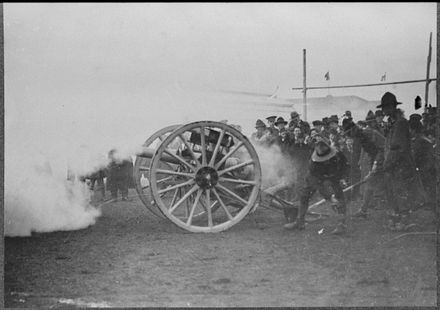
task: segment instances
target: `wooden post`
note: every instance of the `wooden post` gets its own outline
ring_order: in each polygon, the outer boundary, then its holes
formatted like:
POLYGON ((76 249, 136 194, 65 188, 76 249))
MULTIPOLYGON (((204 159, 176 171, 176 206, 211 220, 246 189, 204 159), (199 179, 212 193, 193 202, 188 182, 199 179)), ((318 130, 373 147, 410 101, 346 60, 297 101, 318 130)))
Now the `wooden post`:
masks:
POLYGON ((430 33, 429 46, 429 50, 427 60, 427 72, 426 76, 425 93, 425 109, 424 107, 425 112, 427 111, 428 103, 429 86, 430 80, 430 65, 431 61, 432 45, 432 32, 430 33))
POLYGON ((307 93, 306 80, 306 49, 303 49, 303 120, 306 121, 307 121, 307 96, 306 91, 307 93))

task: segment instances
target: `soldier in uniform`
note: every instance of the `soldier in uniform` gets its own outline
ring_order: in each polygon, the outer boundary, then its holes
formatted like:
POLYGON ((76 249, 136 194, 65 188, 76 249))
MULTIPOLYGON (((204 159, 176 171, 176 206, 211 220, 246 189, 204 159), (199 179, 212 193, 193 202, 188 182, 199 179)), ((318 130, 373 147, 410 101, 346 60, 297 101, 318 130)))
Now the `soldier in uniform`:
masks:
MULTIPOLYGON (((371 176, 368 182, 364 185, 363 200, 360 210, 353 215, 353 217, 363 219, 367 218, 367 210, 372 206, 373 200, 376 196, 378 189, 382 183, 378 182, 382 179, 382 168, 384 149, 384 138, 375 135, 373 131, 368 128, 363 130, 350 119, 345 119, 343 122, 343 128, 347 135, 347 136, 357 138, 362 149, 363 166, 368 171, 363 173, 364 177, 371 176)), ((374 115, 370 114, 370 121, 374 115)))
POLYGON ((296 229, 301 230, 305 229, 305 218, 308 208, 309 201, 313 194, 318 190, 325 199, 332 202, 332 207, 334 207, 338 213, 344 215, 336 228, 331 233, 336 234, 344 233, 346 230, 346 221, 347 209, 341 183, 348 175, 348 166, 347 161, 344 155, 333 147, 321 140, 316 143, 315 148, 310 160, 307 175, 305 179, 304 185, 300 190, 300 205, 298 214, 295 221, 285 224, 284 228, 293 230, 296 229), (336 197, 332 199, 332 194, 330 190, 331 187, 336 197))
POLYGON ((416 181, 415 168, 412 158, 411 151, 409 125, 407 119, 405 118, 402 110, 396 107, 400 104, 393 93, 387 92, 381 97, 381 104, 376 108, 381 108, 385 116, 389 116, 389 129, 387 130, 384 148, 384 160, 383 167, 385 174, 387 199, 394 212, 391 216, 389 223, 389 229, 399 231, 404 230, 409 223, 409 218, 412 201, 411 190, 416 181))
POLYGON ((121 159, 117 157, 117 151, 113 148, 108 155, 110 162, 108 166, 108 177, 107 186, 111 193, 112 198, 116 201, 117 200, 118 190, 121 194, 123 202, 128 200, 128 190, 130 183, 133 178, 132 172, 133 170, 133 164, 131 159, 121 159))

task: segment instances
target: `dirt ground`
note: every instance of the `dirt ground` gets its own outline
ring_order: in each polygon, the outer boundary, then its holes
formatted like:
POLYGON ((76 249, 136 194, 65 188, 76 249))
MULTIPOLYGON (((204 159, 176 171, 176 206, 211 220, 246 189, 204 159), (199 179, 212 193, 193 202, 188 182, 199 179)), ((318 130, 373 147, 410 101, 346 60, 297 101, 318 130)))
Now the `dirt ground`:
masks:
POLYGON ((76 307, 169 307, 215 306, 219 307, 252 306, 435 306, 437 302, 436 235, 436 226, 433 213, 423 209, 412 214, 417 225, 412 231, 426 233, 408 235, 384 229, 386 221, 385 210, 374 210, 370 218, 364 221, 353 221, 347 236, 336 236, 329 234, 337 219, 325 205, 319 208, 332 216, 308 224, 305 231, 295 232, 283 230, 284 216, 278 211, 261 207, 229 230, 215 234, 197 234, 184 231, 165 219, 158 219, 146 209, 132 190, 130 202, 113 202, 102 205, 103 214, 95 225, 83 230, 37 234, 24 238, 5 238, 5 307, 20 307, 71 308, 76 307))

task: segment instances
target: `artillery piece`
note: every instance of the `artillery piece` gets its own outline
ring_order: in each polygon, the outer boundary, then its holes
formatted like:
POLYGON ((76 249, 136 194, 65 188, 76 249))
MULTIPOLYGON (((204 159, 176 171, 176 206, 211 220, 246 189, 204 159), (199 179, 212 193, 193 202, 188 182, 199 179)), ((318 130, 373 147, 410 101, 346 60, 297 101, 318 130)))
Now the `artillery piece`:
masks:
MULTIPOLYGON (((262 192, 262 176, 260 163, 257 153, 247 137, 233 127, 220 122, 208 121, 203 121, 186 124, 170 126, 162 129, 153 134, 143 145, 143 151, 137 154, 134 169, 134 174, 136 189, 142 201, 149 211, 159 217, 166 217, 179 227, 192 232, 217 232, 224 231, 242 220, 249 212, 254 211, 261 202, 262 192)), ((276 208, 283 209, 283 199, 275 197, 272 201, 276 208)), ((269 193, 270 197, 274 197, 274 193, 269 193)))

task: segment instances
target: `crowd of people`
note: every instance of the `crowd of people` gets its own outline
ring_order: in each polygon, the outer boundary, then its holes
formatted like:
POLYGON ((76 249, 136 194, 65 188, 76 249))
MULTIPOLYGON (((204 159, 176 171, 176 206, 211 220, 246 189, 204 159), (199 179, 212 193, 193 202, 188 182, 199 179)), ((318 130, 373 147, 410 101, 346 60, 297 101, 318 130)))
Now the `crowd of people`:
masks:
POLYGON ((431 208, 434 212, 438 212, 435 200, 436 181, 435 166, 435 128, 437 116, 436 107, 427 107, 422 115, 413 114, 406 118, 394 94, 388 92, 383 95, 380 104, 375 112, 369 110, 364 120, 354 121, 351 111, 346 111, 340 119, 336 114, 309 123, 302 120, 295 110, 290 115, 290 121, 285 121, 283 117, 269 116, 266 123, 258 119, 255 126, 256 130, 250 138, 253 143, 265 147, 278 144, 280 151, 293 160, 297 169, 290 197, 295 196, 299 203, 299 208, 295 218, 287 218, 288 223, 283 226, 287 229, 305 229, 305 218, 310 198, 317 191, 328 201, 337 213, 341 214, 340 220, 333 233, 337 234, 346 232, 347 212, 347 201, 361 200, 360 209, 351 216, 361 220, 368 217, 370 209, 388 209, 388 226, 390 230, 402 231, 410 226, 410 213, 423 206, 431 208))

